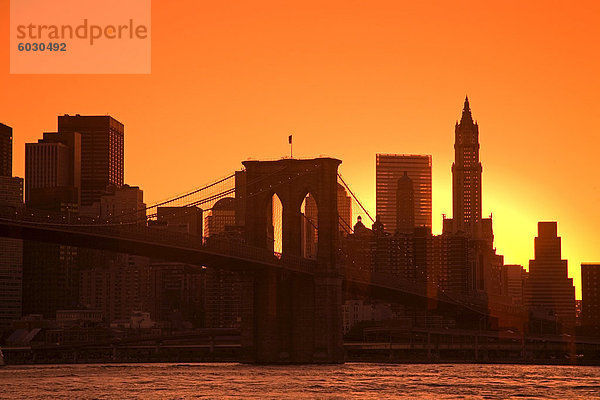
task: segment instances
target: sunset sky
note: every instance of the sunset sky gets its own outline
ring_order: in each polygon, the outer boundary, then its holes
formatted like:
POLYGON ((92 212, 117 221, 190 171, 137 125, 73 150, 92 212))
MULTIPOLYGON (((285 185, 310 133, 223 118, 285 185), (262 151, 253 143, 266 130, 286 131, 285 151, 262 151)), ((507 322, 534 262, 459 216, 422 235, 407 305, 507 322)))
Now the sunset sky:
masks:
POLYGON ((0 121, 14 128, 14 174, 24 176, 24 143, 36 141, 44 131, 56 131, 58 114, 110 114, 125 124, 125 183, 142 187, 147 204, 190 189, 241 167, 241 160, 282 157, 288 154, 287 136, 293 132, 295 157, 326 155, 342 159, 341 173, 371 211, 375 209, 375 153, 431 154, 433 158, 433 232, 440 233, 442 213, 451 214, 451 170, 455 124, 467 93, 480 130, 484 216, 493 213, 497 249, 507 262, 528 265, 539 220, 556 220, 563 240, 563 257, 569 260, 569 275, 574 278, 579 299, 580 262, 600 262, 600 165, 598 161, 600 146, 600 1, 509 1, 495 2, 469 1, 242 1, 154 0, 152 6, 152 73, 148 75, 9 75, 8 45, 9 0, 0 0, 0 121))

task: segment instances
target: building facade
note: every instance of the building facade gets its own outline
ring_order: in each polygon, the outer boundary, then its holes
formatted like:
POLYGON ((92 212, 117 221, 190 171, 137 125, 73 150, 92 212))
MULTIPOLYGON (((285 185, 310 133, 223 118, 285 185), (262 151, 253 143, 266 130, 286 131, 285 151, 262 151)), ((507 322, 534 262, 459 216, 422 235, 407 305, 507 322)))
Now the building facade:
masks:
POLYGON ((58 117, 58 133, 65 133, 77 132, 81 134, 81 206, 88 207, 98 201, 110 185, 121 187, 124 183, 124 125, 110 116, 97 116, 66 115, 58 117))
POLYGON ((524 304, 525 289, 528 273, 521 265, 503 265, 504 272, 503 277, 504 289, 504 293, 510 298, 514 304, 520 305, 524 304))
POLYGON ((555 318, 558 326, 562 326, 563 330, 567 332, 572 331, 575 326, 575 291, 572 278, 568 277, 568 265, 567 260, 561 260, 561 239, 557 234, 557 222, 538 222, 538 235, 535 239, 534 245, 535 249, 535 259, 529 261, 529 274, 526 287, 526 304, 530 309, 546 318, 555 318))
MULTIPOLYGON (((20 319, 22 312, 22 284, 23 262, 23 240, 0 237, 0 331, 10 327, 12 321, 20 319)), ((0 176, 0 208, 6 208, 10 210, 23 207, 23 179, 21 178, 6 176, 0 176)))
POLYGON ((473 121, 468 99, 466 97, 461 119, 455 126, 455 161, 452 166, 453 186, 453 217, 456 231, 471 232, 472 228, 482 219, 482 186, 481 182, 482 166, 479 160, 479 132, 477 122, 473 121))
POLYGON ((581 323, 584 333, 591 336, 600 337, 600 263, 583 263, 581 267, 582 297, 581 306, 581 323))
MULTIPOLYGON (((242 280, 240 274, 221 269, 210 268, 206 269, 205 315, 205 323, 207 327, 218 328, 237 328, 241 326, 242 280)), ((241 235, 235 230, 236 222, 236 203, 234 198, 223 198, 216 202, 212 208, 210 215, 206 217, 206 226, 205 235, 208 241, 217 240, 221 237, 225 237, 231 240, 241 235)))
POLYGON ((430 155, 410 155, 376 154, 376 213, 381 219, 387 232, 394 233, 397 229, 397 217, 398 181, 406 174, 413 184, 414 218, 414 227, 425 226, 431 228, 432 224, 432 159, 430 155))
POLYGON ((0 176, 12 177, 12 150, 13 132, 11 127, 4 124, 0 123, 0 176))

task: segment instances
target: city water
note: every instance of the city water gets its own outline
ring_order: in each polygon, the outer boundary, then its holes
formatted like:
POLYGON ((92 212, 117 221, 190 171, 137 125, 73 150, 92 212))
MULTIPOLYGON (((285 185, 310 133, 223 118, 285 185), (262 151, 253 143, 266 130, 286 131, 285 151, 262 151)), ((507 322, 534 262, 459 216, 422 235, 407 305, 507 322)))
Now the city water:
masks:
POLYGON ((333 366, 258 366, 233 364, 145 364, 11 366, 0 368, 0 399, 185 399, 189 398, 202 399, 279 399, 283 398, 304 399, 433 399, 600 399, 600 367, 443 364, 438 365, 378 364, 351 363, 333 366))

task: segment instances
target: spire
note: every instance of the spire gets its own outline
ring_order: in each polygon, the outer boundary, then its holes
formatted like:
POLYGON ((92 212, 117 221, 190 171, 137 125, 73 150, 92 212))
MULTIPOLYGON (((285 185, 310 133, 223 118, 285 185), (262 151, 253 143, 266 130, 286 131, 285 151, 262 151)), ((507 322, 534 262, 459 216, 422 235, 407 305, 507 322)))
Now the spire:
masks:
POLYGON ((469 103, 468 96, 466 96, 465 99, 464 106, 462 111, 462 115, 460 123, 460 125, 467 124, 473 124, 473 120, 472 117, 469 103))
POLYGON ((408 176, 407 171, 404 171, 403 175, 399 180, 399 182, 404 181, 408 181, 412 182, 411 178, 408 176))

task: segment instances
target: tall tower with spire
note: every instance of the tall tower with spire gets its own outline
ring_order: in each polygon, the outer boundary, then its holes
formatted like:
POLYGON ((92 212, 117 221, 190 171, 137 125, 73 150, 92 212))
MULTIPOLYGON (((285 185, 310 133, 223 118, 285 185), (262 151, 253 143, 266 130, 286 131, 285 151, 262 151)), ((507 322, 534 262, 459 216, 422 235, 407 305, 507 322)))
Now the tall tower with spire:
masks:
POLYGON ((482 205, 481 201, 482 191, 481 180, 482 166, 479 160, 479 133, 477 123, 473 121, 468 98, 466 96, 460 122, 455 124, 455 161, 452 166, 453 184, 453 211, 454 227, 456 231, 473 232, 476 225, 481 221, 482 205))

